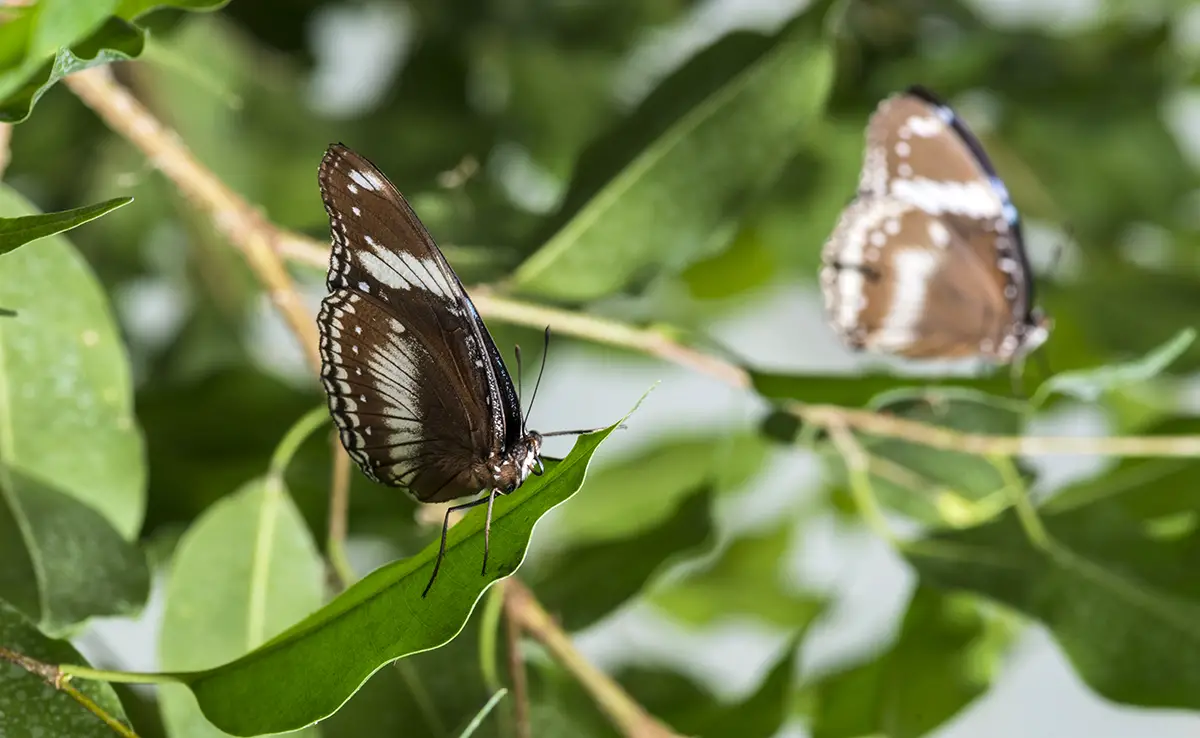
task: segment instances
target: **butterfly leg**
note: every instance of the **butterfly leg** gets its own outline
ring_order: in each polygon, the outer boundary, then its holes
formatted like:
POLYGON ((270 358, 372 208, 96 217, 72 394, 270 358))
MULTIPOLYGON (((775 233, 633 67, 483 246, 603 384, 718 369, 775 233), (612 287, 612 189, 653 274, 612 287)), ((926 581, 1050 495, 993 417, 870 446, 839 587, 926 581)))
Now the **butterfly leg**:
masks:
MULTIPOLYGON (((494 493, 459 505, 449 507, 446 511, 442 530, 439 549, 430 579, 422 594, 422 599, 426 596, 431 588, 438 574, 446 549, 450 514, 454 512, 472 508, 485 503, 489 503, 489 527, 491 506, 490 502, 493 498, 494 493)), ((487 546, 485 537, 485 563, 487 546)))
POLYGON ((483 562, 482 566, 481 575, 486 575, 487 571, 487 566, 490 550, 490 529, 492 518, 493 505, 495 497, 500 493, 500 489, 492 489, 487 498, 488 504, 484 533, 485 533, 483 562))

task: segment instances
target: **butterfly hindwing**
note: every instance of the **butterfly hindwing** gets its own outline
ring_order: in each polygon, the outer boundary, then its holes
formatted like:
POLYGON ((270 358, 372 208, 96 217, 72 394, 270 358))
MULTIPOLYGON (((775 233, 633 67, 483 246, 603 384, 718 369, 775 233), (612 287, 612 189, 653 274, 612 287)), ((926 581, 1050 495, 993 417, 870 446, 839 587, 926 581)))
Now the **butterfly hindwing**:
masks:
POLYGON ((330 218, 333 244, 326 296, 319 317, 324 384, 343 444, 364 473, 378 481, 405 488, 422 502, 453 499, 487 487, 486 461, 503 453, 521 424, 512 384, 491 338, 460 283, 428 233, 398 191, 371 162, 337 144, 328 150, 319 172, 320 191, 330 218))

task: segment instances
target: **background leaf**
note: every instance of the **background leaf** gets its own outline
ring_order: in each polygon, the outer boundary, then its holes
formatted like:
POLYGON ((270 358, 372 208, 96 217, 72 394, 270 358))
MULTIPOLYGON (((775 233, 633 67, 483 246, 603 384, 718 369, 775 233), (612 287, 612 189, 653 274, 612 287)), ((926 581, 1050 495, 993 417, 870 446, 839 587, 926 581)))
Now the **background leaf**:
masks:
MULTIPOLYGON (((0 659, 0 728, 5 736, 16 738, 24 736, 70 736, 74 738, 111 738, 113 731, 98 718, 65 693, 49 686, 40 678, 9 662, 0 659)), ((84 663, 82 656, 68 643, 47 638, 17 612, 0 600, 0 646, 44 663, 84 663)), ((128 722, 119 700, 112 687, 104 682, 82 680, 73 685, 115 719, 128 722)))
MULTIPOLYGON (((303 521, 279 478, 268 476, 249 483, 208 510, 182 538, 172 560, 159 646, 162 669, 176 671, 207 669, 235 659, 256 648, 322 606, 325 566, 303 521)), ((225 735, 205 721, 189 689, 180 685, 165 685, 160 699, 168 734, 173 738, 199 738, 225 735)), ((316 736, 315 729, 304 729, 305 735, 316 736)))
POLYGON ((1086 402, 1094 402, 1104 392, 1146 381, 1160 374, 1186 351, 1195 340, 1195 329, 1188 328, 1181 331, 1171 340, 1136 361, 1099 367, 1094 369, 1065 372, 1054 375, 1039 387, 1031 402, 1035 406, 1039 405, 1054 393, 1065 394, 1086 402))
MULTIPOLYGON (((644 150, 570 219, 542 248, 519 267, 515 275, 516 288, 525 293, 558 299, 589 300, 613 293, 662 269, 677 271, 727 245, 713 239, 724 231, 730 237, 729 227, 751 194, 771 181, 780 164, 795 147, 823 102, 832 72, 831 55, 804 24, 796 24, 762 47, 761 55, 676 122, 656 142, 644 150)), ((746 39, 728 39, 727 45, 745 43, 746 39)))
POLYGON ((868 735, 885 735, 891 738, 913 738, 930 733, 984 693, 992 681, 1009 638, 989 626, 987 618, 968 596, 943 594, 921 586, 913 594, 897 640, 880 656, 823 677, 811 687, 814 706, 811 727, 813 738, 849 738, 868 735))

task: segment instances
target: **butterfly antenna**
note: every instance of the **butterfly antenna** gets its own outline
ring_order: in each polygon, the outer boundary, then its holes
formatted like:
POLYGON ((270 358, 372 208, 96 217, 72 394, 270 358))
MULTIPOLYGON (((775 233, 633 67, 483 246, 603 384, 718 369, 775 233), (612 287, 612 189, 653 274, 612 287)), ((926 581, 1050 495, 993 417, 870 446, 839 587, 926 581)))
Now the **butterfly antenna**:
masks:
POLYGON ((544 344, 542 357, 539 371, 534 390, 531 396, 531 400, 526 412, 525 419, 527 420, 532 410, 544 371, 547 357, 550 338, 550 327, 546 326, 544 334, 544 344))

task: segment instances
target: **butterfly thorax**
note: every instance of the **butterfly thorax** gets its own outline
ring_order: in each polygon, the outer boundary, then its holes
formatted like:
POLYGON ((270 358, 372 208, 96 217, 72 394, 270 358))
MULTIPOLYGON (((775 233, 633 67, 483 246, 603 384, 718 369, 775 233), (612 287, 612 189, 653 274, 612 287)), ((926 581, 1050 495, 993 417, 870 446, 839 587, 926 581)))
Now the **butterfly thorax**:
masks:
POLYGON ((529 432, 502 453, 491 456, 486 462, 476 469, 476 478, 480 483, 480 489, 496 489, 503 493, 509 493, 519 487, 536 468, 541 469, 540 450, 542 438, 538 432, 529 432))

